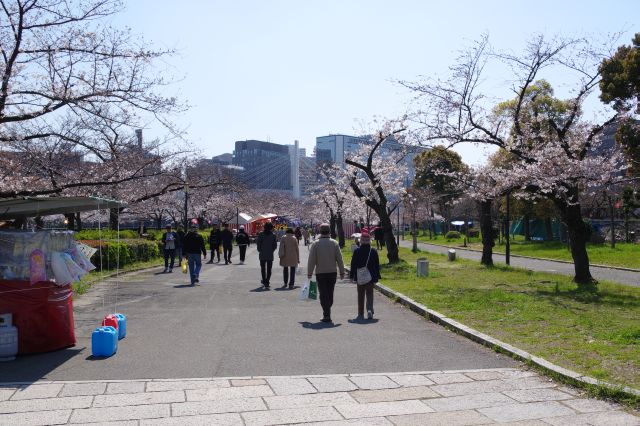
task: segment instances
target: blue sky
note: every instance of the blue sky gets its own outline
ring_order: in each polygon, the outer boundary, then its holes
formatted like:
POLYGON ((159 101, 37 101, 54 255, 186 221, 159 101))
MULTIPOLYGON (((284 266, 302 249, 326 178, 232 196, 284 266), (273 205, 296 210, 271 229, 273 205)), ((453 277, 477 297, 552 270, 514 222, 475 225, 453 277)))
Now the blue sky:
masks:
MULTIPOLYGON (((123 13, 115 19, 114 25, 126 25, 157 47, 176 48, 179 53, 169 60, 170 71, 181 79, 170 90, 192 105, 190 110, 174 120, 188 129, 188 138, 206 157, 232 151, 235 140, 256 139, 289 144, 296 139, 311 152, 317 136, 333 133, 353 134, 359 127, 359 120, 369 121, 374 116, 394 117, 405 111, 411 95, 391 82, 397 79, 415 80, 420 76, 443 75, 459 50, 487 31, 495 47, 518 51, 532 34, 539 32, 572 36, 626 31, 620 42, 629 43, 633 33, 640 31, 640 4, 637 0, 603 1, 511 1, 311 0, 229 0, 225 1, 183 0, 129 0, 123 13)), ((459 149, 467 163, 476 163, 482 154, 478 148, 471 146, 459 149)), ((145 131, 146 138, 160 136, 163 129, 152 127, 145 131)))

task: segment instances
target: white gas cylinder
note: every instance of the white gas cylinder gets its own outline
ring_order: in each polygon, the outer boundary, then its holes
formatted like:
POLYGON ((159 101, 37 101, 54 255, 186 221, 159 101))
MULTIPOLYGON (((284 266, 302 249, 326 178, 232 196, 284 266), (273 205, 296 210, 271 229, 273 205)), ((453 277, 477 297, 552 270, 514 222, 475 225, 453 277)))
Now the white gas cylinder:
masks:
POLYGON ((16 355, 18 352, 18 329, 14 326, 5 326, 0 328, 0 362, 14 360, 16 355))

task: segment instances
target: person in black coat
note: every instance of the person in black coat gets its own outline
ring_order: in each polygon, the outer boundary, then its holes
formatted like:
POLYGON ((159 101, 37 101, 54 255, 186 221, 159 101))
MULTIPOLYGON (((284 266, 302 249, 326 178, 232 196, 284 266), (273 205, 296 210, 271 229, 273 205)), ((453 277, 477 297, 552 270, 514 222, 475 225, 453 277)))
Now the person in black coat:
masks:
POLYGON ((220 234, 224 257, 225 265, 231 264, 231 257, 232 253, 234 236, 232 231, 229 228, 227 224, 223 224, 223 229, 220 234))
POLYGON ((221 231, 216 227, 218 226, 214 224, 210 233, 209 237, 209 241, 211 253, 211 257, 208 263, 211 264, 213 263, 214 253, 217 254, 217 262, 220 263, 220 253, 221 235, 221 231))
POLYGON ((379 258, 377 250, 371 247, 371 239, 369 234, 365 232, 360 235, 360 246, 354 251, 351 262, 350 269, 350 278, 357 283, 357 269, 362 268, 366 266, 371 276, 371 281, 365 284, 357 284, 358 304, 358 320, 364 319, 364 314, 365 296, 366 298, 367 319, 373 319, 374 310, 373 307, 373 294, 374 284, 379 281, 380 275, 379 258))
POLYGON ((377 250, 378 249, 382 249, 384 246, 384 230, 380 225, 374 229, 374 236, 376 243, 377 250))
POLYGON ((240 226, 238 234, 236 236, 236 242, 238 246, 239 250, 240 260, 240 264, 244 264, 245 257, 247 248, 250 244, 250 237, 246 234, 244 226, 240 226))
POLYGON ((189 231, 185 236, 183 242, 183 253, 188 263, 190 273, 191 283, 192 286, 199 282, 199 275, 202 264, 200 255, 206 258, 206 250, 203 237, 198 232, 197 225, 192 225, 189 231))

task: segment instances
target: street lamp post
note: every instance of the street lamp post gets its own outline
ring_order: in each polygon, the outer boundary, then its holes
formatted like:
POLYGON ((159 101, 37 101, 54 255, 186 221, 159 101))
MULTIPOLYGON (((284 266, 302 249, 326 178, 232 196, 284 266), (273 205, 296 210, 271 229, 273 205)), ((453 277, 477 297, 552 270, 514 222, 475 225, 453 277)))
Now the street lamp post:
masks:
POLYGON ((510 265, 510 190, 508 190, 506 194, 506 217, 505 221, 506 221, 505 225, 506 231, 505 258, 506 265, 510 265))

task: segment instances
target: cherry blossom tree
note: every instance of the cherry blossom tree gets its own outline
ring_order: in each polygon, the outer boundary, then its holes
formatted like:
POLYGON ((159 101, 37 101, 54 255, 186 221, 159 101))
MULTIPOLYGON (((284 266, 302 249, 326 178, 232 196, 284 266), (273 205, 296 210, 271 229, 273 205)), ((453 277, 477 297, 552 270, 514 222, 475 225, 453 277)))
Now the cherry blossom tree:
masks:
POLYGON ((345 160, 351 173, 350 185, 355 195, 374 211, 379 217, 381 226, 384 231, 385 244, 389 263, 396 263, 400 261, 397 243, 394 237, 391 216, 401 202, 405 192, 405 180, 407 173, 407 168, 403 160, 407 153, 402 151, 394 150, 384 151, 383 144, 400 139, 400 134, 406 130, 403 121, 390 120, 383 123, 378 130, 374 132, 370 144, 362 144, 358 151, 345 160))
POLYGON ((615 115, 600 123, 593 123, 583 118, 581 105, 599 83, 598 64, 602 57, 588 40, 547 39, 543 36, 536 36, 527 45, 520 55, 491 51, 487 37, 483 37, 470 49, 463 52, 457 63, 450 68, 451 74, 447 80, 432 80, 415 83, 402 83, 415 93, 421 106, 414 116, 416 124, 420 127, 422 141, 444 140, 451 144, 472 142, 492 145, 509 152, 517 159, 508 170, 499 172, 495 177, 503 180, 505 187, 518 188, 523 196, 546 197, 556 205, 568 229, 575 270, 574 280, 580 285, 592 284, 586 245, 586 232, 580 205, 581 195, 586 191, 608 186, 616 180, 622 163, 618 152, 602 152, 599 138, 605 126, 615 120, 615 115), (515 99, 507 99, 508 105, 496 111, 488 100, 489 96, 483 85, 486 65, 494 59, 510 68, 514 82, 511 89, 515 94, 515 99), (552 68, 562 68, 564 78, 573 78, 576 88, 569 99, 563 100, 555 98, 552 92, 533 88, 540 84, 540 75, 552 68))
POLYGON ((167 95, 167 72, 157 72, 156 63, 173 52, 150 49, 145 41, 126 30, 112 28, 109 24, 111 17, 120 11, 122 2, 115 0, 7 0, 0 2, 0 126, 0 147, 2 151, 0 197, 11 197, 29 195, 57 195, 87 187, 91 193, 97 186, 120 185, 131 180, 144 179, 162 169, 163 155, 143 156, 133 150, 127 140, 136 128, 141 128, 153 121, 163 124, 173 139, 181 133, 167 118, 185 108, 173 97, 167 95))

